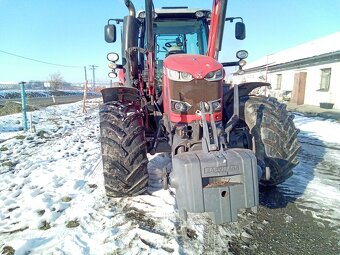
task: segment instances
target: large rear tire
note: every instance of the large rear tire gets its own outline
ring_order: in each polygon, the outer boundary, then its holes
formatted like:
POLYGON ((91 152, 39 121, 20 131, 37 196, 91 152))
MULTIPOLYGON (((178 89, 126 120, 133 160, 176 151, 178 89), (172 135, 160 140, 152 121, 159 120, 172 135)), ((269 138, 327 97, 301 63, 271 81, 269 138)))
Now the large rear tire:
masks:
POLYGON ((244 96, 240 98, 240 117, 248 126, 252 139, 252 145, 258 160, 262 160, 267 168, 268 166, 270 170, 270 176, 269 180, 260 179, 260 184, 264 186, 275 186, 283 182, 290 177, 293 173, 292 169, 298 164, 297 156, 300 146, 297 140, 297 135, 299 131, 295 126, 293 120, 294 116, 286 110, 286 105, 279 103, 276 98, 271 97, 251 96, 244 96))
POLYGON ((138 195, 144 193, 147 189, 148 178, 147 165, 147 144, 145 138, 145 132, 141 107, 139 101, 129 102, 125 102, 115 101, 102 104, 100 108, 100 121, 101 143, 105 188, 107 196, 114 197, 122 197, 138 195))

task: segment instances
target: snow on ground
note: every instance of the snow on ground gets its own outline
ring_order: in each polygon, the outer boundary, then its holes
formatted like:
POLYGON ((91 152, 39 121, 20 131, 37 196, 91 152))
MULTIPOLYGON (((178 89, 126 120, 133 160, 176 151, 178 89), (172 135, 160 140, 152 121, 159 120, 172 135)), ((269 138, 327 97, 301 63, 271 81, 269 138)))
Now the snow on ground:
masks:
POLYGON ((340 145, 340 136, 338 135, 340 131, 340 123, 337 121, 329 119, 325 119, 317 117, 313 117, 311 118, 302 116, 298 113, 295 117, 294 122, 297 128, 303 133, 308 133, 308 136, 316 138, 323 142, 323 143, 340 145))
MULTIPOLYGON (((235 237, 248 238, 250 224, 255 218, 249 213, 240 214, 239 222, 217 226, 204 214, 190 214, 188 222, 184 222, 179 218, 176 210, 174 194, 171 190, 150 190, 152 194, 139 196, 133 198, 107 199, 105 195, 100 157, 98 107, 100 100, 89 100, 87 114, 81 113, 81 103, 53 106, 32 113, 32 122, 37 132, 31 133, 21 131, 21 114, 0 117, 0 251, 15 249, 17 254, 227 254, 235 237)), ((340 139, 339 135, 340 124, 332 121, 296 116, 295 121, 296 125, 301 131, 299 138, 303 145, 303 151, 299 154, 300 164, 294 171, 295 175, 281 186, 287 189, 287 193, 300 198, 297 202, 302 210, 312 208, 315 217, 328 218, 336 229, 340 220, 339 175, 340 139)), ((149 157, 148 169, 153 186, 161 186, 157 178, 163 167, 169 167, 171 160, 165 153, 149 157)))
MULTIPOLYGON (((53 106, 31 113, 36 132, 32 133, 20 131, 21 114, 0 117, 0 252, 15 250, 15 254, 223 254, 227 254, 230 240, 236 236, 248 236, 244 230, 253 216, 249 213, 240 214, 240 222, 217 226, 213 224, 209 217, 200 214, 190 216, 188 222, 184 222, 177 216, 174 195, 170 190, 153 190, 152 195, 144 195, 131 198, 112 199, 108 200, 105 196, 100 155, 98 108, 99 99, 89 101, 87 114, 81 114, 81 103, 53 106)), ((162 153, 149 158, 148 170, 155 187, 158 182, 157 175, 163 167, 169 167, 170 158, 162 153)))
POLYGON ((340 234, 340 164, 339 160, 340 156, 340 123, 336 121, 332 120, 317 118, 309 118, 297 115, 294 120, 296 127, 300 129, 299 140, 302 145, 302 148, 298 156, 300 163, 294 170, 294 175, 284 183, 281 186, 285 189, 287 194, 300 198, 296 202, 302 210, 312 212, 313 216, 328 221, 333 229, 340 234))

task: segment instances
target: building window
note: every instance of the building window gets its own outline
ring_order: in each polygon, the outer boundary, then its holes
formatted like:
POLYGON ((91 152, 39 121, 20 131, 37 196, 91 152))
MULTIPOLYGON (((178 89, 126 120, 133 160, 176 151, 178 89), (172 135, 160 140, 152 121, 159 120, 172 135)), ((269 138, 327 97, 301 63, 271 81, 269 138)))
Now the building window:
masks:
POLYGON ((324 68, 326 69, 321 69, 321 75, 320 90, 323 91, 329 91, 331 75, 331 68, 324 68))
POLYGON ((282 78, 282 74, 277 74, 276 77, 276 89, 279 90, 281 89, 282 78))

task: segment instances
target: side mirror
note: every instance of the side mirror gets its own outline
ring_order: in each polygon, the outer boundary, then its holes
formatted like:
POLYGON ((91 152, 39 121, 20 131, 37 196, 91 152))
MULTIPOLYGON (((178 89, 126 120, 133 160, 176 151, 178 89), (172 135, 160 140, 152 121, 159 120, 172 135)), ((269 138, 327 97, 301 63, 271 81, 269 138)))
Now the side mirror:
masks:
POLYGON ((111 24, 107 24, 109 25, 105 25, 104 30, 105 37, 105 41, 108 43, 114 43, 116 40, 116 26, 111 24))
POLYGON ((244 40, 246 36, 246 32, 245 25, 243 22, 236 22, 235 25, 235 38, 239 40, 244 40))

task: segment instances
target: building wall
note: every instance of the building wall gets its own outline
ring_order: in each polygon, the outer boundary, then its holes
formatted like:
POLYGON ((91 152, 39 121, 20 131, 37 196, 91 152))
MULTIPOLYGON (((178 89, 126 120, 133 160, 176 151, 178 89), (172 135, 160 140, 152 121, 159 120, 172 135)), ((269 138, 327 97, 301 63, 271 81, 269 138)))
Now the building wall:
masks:
POLYGON ((309 68, 307 75, 306 89, 305 98, 305 104, 315 105, 319 105, 320 102, 333 103, 335 109, 340 109, 340 62, 336 63, 316 66, 309 68), (331 68, 331 75, 329 91, 320 91, 321 73, 321 69, 325 68, 331 68))
POLYGON ((273 72, 260 71, 258 72, 246 73, 241 76, 234 76, 233 82, 237 84, 244 82, 266 81, 272 84, 271 89, 265 91, 266 94, 278 98, 279 100, 283 100, 283 95, 287 95, 287 91, 293 91, 295 74, 301 72, 307 72, 304 104, 320 106, 320 102, 333 103, 335 109, 340 109, 340 62, 335 63, 313 66, 308 67, 301 69, 295 69, 283 71, 273 72), (331 68, 331 75, 329 91, 320 91, 321 75, 321 69, 325 68, 331 68), (277 75, 282 74, 281 89, 277 88, 277 75))

